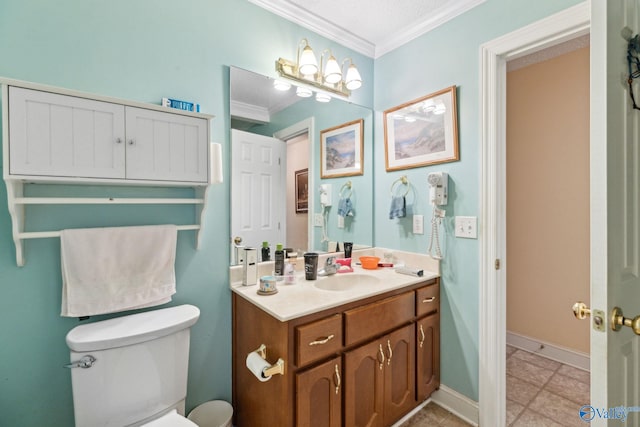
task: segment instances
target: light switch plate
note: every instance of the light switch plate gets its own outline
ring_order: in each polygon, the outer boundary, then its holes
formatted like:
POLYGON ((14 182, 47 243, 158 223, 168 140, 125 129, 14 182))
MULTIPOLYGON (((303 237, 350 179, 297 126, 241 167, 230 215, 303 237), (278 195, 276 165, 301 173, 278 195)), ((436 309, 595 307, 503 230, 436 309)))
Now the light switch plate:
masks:
POLYGON ((477 217, 457 216, 455 218, 455 236, 457 237, 475 239, 477 238, 477 217))
POLYGON ((315 213, 314 216, 314 226, 317 227, 322 227, 323 225, 323 217, 321 213, 315 213))
POLYGON ((423 215, 413 215, 413 234, 424 234, 424 224, 423 215))

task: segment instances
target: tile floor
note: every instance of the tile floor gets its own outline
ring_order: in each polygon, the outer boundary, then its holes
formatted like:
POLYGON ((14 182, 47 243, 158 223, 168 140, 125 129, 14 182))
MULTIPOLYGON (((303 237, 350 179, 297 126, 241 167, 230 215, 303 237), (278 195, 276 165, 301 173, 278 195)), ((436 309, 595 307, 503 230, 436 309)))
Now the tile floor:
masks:
POLYGON ((579 426, 584 427, 585 422, 580 419, 578 413, 581 406, 590 403, 590 376, 589 372, 551 360, 536 354, 507 346, 506 364, 507 406, 507 426, 518 427, 534 427, 579 426))
POLYGON ((433 402, 430 402, 410 419, 403 423, 400 427, 433 427, 437 426, 448 427, 465 427, 472 426, 445 409, 433 402))
MULTIPOLYGON (((577 426, 584 427, 585 423, 578 416, 579 408, 590 401, 590 375, 587 371, 563 364, 530 352, 507 346, 506 364, 507 408, 506 420, 509 427, 566 427, 577 426)), ((470 425, 435 403, 431 402, 410 419, 403 423, 400 427, 413 427, 444 426, 453 427, 470 425)))

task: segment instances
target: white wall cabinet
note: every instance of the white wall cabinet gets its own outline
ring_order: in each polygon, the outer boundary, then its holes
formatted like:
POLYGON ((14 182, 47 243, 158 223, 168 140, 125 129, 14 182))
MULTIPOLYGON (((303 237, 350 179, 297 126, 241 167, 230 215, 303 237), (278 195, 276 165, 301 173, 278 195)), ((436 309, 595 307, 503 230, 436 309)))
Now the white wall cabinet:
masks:
POLYGON ((10 86, 8 91, 9 105, 9 174, 36 177, 63 177, 163 181, 177 183, 208 183, 208 119, 179 114, 18 87, 10 86))
POLYGON ((211 177, 209 127, 212 116, 171 109, 159 106, 99 96, 68 90, 5 79, 0 79, 2 87, 3 170, 18 265, 24 265, 23 239, 59 236, 59 231, 28 232, 24 229, 26 206, 36 204, 63 204, 71 206, 82 204, 191 204, 196 206, 195 224, 177 226, 179 230, 198 230, 197 239, 198 245, 211 177), (196 197, 191 199, 179 198, 160 199, 148 198, 126 199, 111 198, 24 197, 23 185, 30 182, 47 183, 172 186, 194 187, 196 197))

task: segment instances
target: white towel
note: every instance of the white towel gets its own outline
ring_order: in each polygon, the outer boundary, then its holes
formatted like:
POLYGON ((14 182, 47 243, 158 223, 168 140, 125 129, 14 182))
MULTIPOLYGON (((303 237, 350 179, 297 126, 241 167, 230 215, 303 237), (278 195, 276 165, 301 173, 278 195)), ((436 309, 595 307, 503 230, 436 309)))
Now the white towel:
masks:
POLYGON ((175 262, 177 235, 177 229, 175 225, 119 227, 61 230, 62 301, 61 316, 77 317, 116 312, 138 308, 153 306, 169 302, 175 291, 175 262))

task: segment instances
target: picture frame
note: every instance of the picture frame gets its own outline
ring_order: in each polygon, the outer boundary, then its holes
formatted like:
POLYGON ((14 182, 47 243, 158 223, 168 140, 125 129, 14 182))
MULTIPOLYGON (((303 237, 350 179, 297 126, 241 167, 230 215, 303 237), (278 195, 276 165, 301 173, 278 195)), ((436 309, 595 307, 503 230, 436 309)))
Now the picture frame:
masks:
POLYGON ((457 113, 456 86, 452 86, 384 111, 384 138, 386 171, 392 171, 413 168, 455 161, 459 160, 457 113))
POLYGON ((308 168, 305 169, 299 170, 294 172, 295 178, 295 213, 308 213, 308 168))
POLYGON ((320 131, 321 144, 320 145, 320 152, 321 156, 320 173, 322 179, 348 176, 363 175, 363 119, 358 119, 327 129, 320 131))

